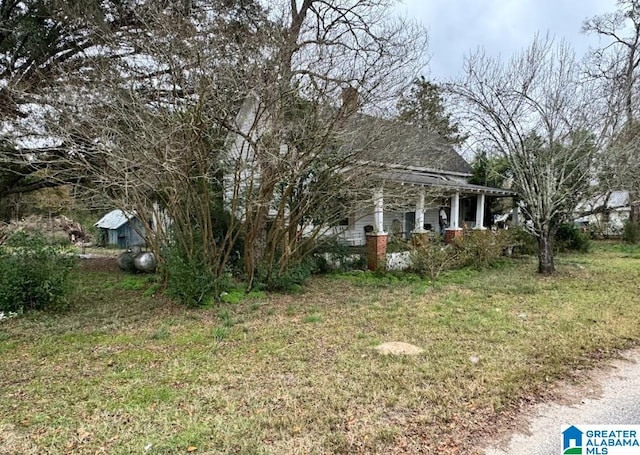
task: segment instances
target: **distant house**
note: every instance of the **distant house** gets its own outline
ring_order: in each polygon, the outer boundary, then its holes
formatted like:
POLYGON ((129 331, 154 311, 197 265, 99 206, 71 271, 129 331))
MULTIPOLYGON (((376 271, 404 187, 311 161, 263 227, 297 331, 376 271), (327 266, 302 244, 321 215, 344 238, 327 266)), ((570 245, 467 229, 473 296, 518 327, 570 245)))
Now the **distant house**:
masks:
POLYGON ((112 246, 124 249, 145 244, 144 234, 145 230, 143 225, 134 214, 129 213, 116 209, 103 216, 94 226, 100 230, 99 243, 106 246, 112 246))
POLYGON ((621 235, 625 222, 629 219, 631 210, 631 203, 629 191, 618 190, 596 196, 589 200, 579 204, 576 210, 578 217, 573 221, 577 225, 590 228, 600 235, 609 236, 621 235))

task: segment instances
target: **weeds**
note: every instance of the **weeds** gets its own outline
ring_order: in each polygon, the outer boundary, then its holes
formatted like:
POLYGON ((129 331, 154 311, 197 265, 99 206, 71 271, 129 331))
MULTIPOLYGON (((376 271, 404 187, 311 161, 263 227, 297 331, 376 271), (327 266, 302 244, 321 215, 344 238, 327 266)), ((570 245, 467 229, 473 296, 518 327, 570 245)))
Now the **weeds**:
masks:
POLYGON ((76 265, 75 258, 67 254, 61 248, 48 245, 45 238, 39 235, 31 236, 19 231, 6 241, 8 248, 0 245, 0 312, 20 312, 64 306, 66 296, 71 292, 73 283, 69 278, 76 265))
POLYGON ((316 313, 312 313, 304 317, 303 322, 306 323, 317 323, 322 321, 322 316, 316 313))
POLYGON ((212 334, 213 338, 216 340, 221 341, 228 337, 229 331, 229 327, 225 326, 218 326, 213 329, 212 334))
POLYGON ((119 287, 124 290, 131 291, 137 291, 142 290, 146 287, 147 283, 146 277, 140 276, 127 276, 119 283, 119 287))
POLYGON ((446 271, 430 284, 422 278, 364 273, 311 278, 304 294, 261 296, 205 309, 187 309, 159 296, 145 295, 145 290, 122 290, 120 275, 92 273, 78 275, 78 291, 71 296, 74 311, 57 315, 40 312, 0 322, 0 366, 3 398, 0 402, 0 453, 138 453, 151 443, 150 453, 185 453, 190 446, 198 447, 196 453, 437 453, 439 441, 451 440, 470 453, 476 447, 473 434, 481 433, 503 413, 511 414, 522 398, 547 393, 555 379, 567 376, 636 343, 640 338, 640 315, 637 311, 637 270, 640 247, 607 244, 586 255, 558 256, 558 275, 542 278, 535 274, 535 263, 526 259, 483 270, 468 269, 446 271), (386 341, 406 341, 424 348, 424 355, 413 358, 375 356, 373 346, 386 341))
POLYGON ((150 338, 154 340, 165 340, 169 338, 170 334, 169 330, 165 326, 161 326, 152 334, 150 338))

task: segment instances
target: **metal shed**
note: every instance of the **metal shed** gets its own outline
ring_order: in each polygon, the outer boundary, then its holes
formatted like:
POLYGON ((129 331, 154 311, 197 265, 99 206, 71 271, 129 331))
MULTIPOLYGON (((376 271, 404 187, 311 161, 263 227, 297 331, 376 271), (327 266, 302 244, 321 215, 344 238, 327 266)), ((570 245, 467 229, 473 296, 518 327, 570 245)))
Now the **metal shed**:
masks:
POLYGON ((103 244, 124 249, 145 244, 144 233, 144 227, 135 214, 129 213, 116 209, 103 216, 103 217, 93 225, 100 229, 101 234, 100 239, 103 244))

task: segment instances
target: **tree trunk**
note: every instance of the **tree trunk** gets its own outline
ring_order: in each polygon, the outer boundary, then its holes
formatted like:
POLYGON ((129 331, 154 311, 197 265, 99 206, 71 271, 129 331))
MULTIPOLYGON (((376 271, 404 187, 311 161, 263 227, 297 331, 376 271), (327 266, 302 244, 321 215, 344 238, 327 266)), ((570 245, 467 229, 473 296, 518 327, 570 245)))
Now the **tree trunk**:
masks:
POLYGON ((630 212, 629 217, 629 221, 636 222, 640 221, 640 204, 638 201, 638 192, 634 191, 630 191, 629 194, 630 212))
POLYGON ((552 274, 555 270, 554 264, 552 234, 547 230, 543 230, 538 240, 539 245, 538 258, 539 260, 538 273, 546 275, 552 274))

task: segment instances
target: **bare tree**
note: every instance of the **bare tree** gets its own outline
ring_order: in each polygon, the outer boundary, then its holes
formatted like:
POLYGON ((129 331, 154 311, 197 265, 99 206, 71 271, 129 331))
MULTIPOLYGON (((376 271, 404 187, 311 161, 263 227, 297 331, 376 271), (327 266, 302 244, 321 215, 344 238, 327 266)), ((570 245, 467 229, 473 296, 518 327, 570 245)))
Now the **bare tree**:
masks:
POLYGON ((259 106, 256 112, 266 114, 269 120, 251 122, 262 131, 255 130, 249 136, 259 135, 260 139, 247 151, 252 157, 251 167, 257 187, 253 196, 259 198, 248 206, 247 221, 252 225, 247 237, 253 250, 245 254, 245 266, 251 277, 256 263, 267 262, 269 270, 286 268, 291 261, 299 260, 299 255, 289 253, 297 248, 282 249, 281 245, 289 244, 293 239, 294 219, 310 219, 309 210, 318 205, 312 201, 323 193, 306 192, 313 199, 302 205, 286 198, 301 194, 293 188, 306 183, 299 179, 320 163, 324 163, 325 178, 350 165, 352 182, 358 152, 362 152, 365 144, 358 144, 350 149, 341 146, 337 153, 331 149, 343 141, 345 120, 359 110, 379 111, 392 106, 391 100, 401 87, 409 83, 420 63, 426 35, 416 26, 406 21, 391 19, 390 13, 391 2, 376 0, 352 0, 344 2, 329 2, 317 0, 290 1, 280 9, 274 8, 274 21, 280 31, 273 49, 271 71, 266 73, 266 83, 255 90, 259 106), (290 228, 284 231, 272 223, 272 229, 265 229, 275 199, 280 201, 277 213, 290 219, 282 221, 290 228))
MULTIPOLYGON (((589 18, 583 23, 583 32, 599 35, 605 42, 603 47, 591 51, 585 63, 584 71, 587 77, 597 83, 597 90, 593 92, 605 100, 608 141, 607 147, 603 149, 598 176, 600 191, 608 195, 614 190, 629 189, 632 206, 631 218, 636 221, 640 220, 640 205, 637 200, 640 190, 640 137, 638 133, 638 125, 640 62, 640 3, 636 0, 618 0, 618 11, 589 18)), ((606 207, 607 196, 603 201, 606 207)))
POLYGON ((449 87, 459 100, 464 121, 472 127, 474 137, 489 150, 494 150, 505 159, 512 173, 515 187, 523 201, 522 208, 539 243, 538 272, 545 274, 554 272, 553 241, 558 224, 568 217, 589 182, 591 161, 595 147, 592 120, 589 115, 589 88, 578 81, 578 68, 572 51, 564 42, 557 45, 548 37, 536 37, 528 49, 513 57, 507 64, 478 52, 467 59, 465 65, 466 76, 464 80, 449 87))
MULTIPOLYGON (((218 14, 221 10, 194 1, 189 17, 159 7, 151 17, 112 42, 111 47, 132 46, 136 55, 107 64, 92 85, 86 85, 87 96, 70 106, 60 103, 51 126, 62 143, 75 138, 86 138, 81 147, 77 139, 68 157, 94 187, 124 209, 134 209, 157 237, 149 239, 157 250, 167 239, 154 223, 153 202, 172 223, 172 245, 179 247, 196 274, 204 270, 211 281, 222 279, 232 266, 242 268, 251 288, 256 276, 268 282, 298 263, 309 253, 315 240, 331 225, 347 215, 361 199, 371 200, 370 168, 360 165, 359 158, 379 136, 395 130, 353 125, 356 112, 380 113, 394 104, 391 98, 401 85, 410 83, 420 66, 425 37, 420 27, 390 18, 389 2, 378 0, 334 2, 308 0, 283 4, 267 12, 258 7, 247 9, 247 2, 234 3, 234 14, 218 14)), ((200 302, 209 289, 193 299, 200 302)))
MULTIPOLYGON (((47 118, 54 110, 53 105, 70 86, 80 86, 91 74, 100 57, 90 50, 103 46, 105 34, 117 34, 135 25, 136 19, 128 2, 108 1, 65 2, 42 0, 27 1, 0 1, 0 199, 8 195, 20 194, 75 181, 79 178, 66 159, 66 147, 51 139, 46 127, 47 118)), ((106 58, 116 58, 121 54, 112 51, 106 58)))

